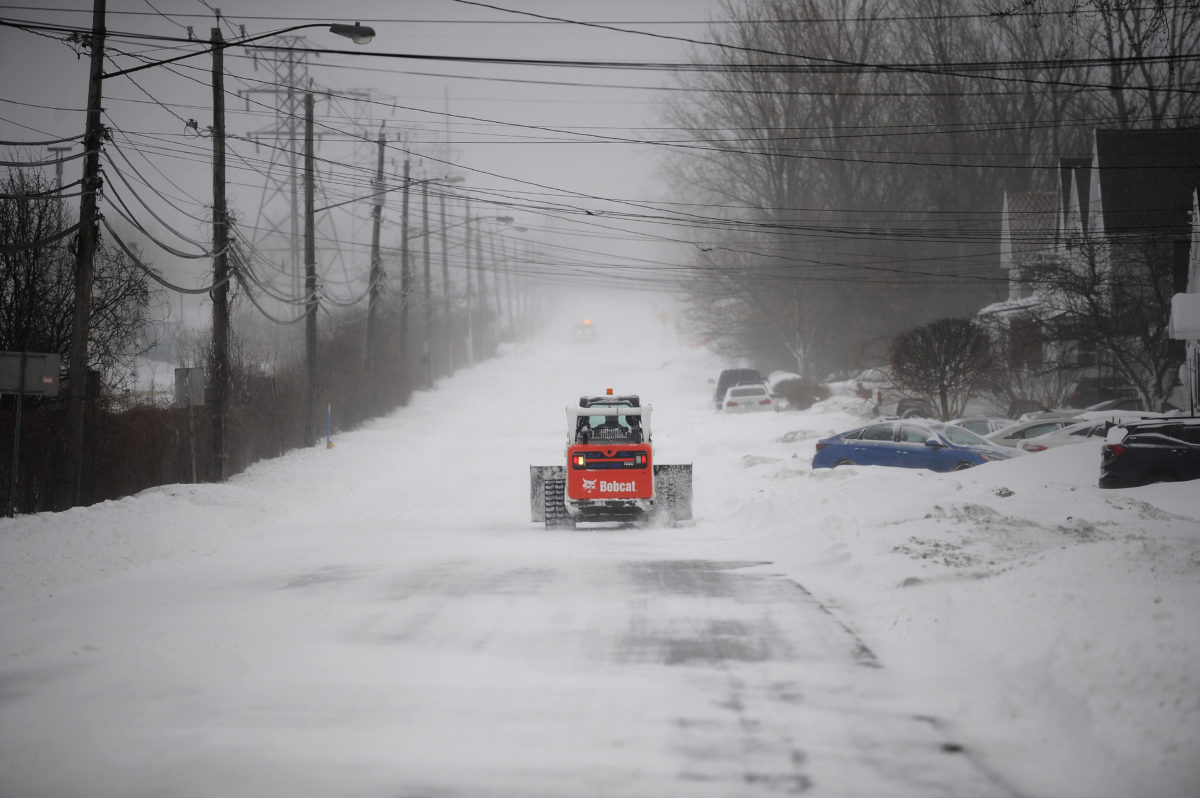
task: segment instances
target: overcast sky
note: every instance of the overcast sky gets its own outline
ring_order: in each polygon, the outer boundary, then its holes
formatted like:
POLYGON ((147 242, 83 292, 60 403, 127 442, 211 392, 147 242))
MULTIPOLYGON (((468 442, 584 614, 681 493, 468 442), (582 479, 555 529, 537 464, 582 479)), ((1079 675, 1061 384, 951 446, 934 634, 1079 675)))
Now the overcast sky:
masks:
MULTIPOLYGON (((607 200, 653 202, 671 199, 658 171, 659 149, 611 140, 663 138, 661 108, 671 77, 666 71, 509 65, 385 57, 397 54, 485 58, 670 63, 685 59, 687 45, 663 35, 704 39, 718 0, 516 0, 499 4, 508 9, 628 28, 641 34, 553 22, 455 0, 361 0, 333 5, 302 0, 243 0, 219 3, 224 37, 253 36, 301 24, 328 21, 361 22, 376 28, 376 40, 360 48, 317 27, 300 32, 309 47, 356 51, 357 55, 309 55, 308 74, 316 88, 336 95, 317 102, 318 169, 323 175, 319 207, 370 193, 376 139, 382 127, 388 138, 387 171, 398 176, 407 157, 415 179, 454 175, 463 179, 453 190, 472 197, 474 215, 512 216, 524 234, 548 241, 570 241, 579 251, 559 250, 564 260, 625 262, 624 258, 679 259, 681 250, 629 238, 630 222, 601 228, 591 215, 544 210, 563 206, 597 214, 620 207, 607 200)), ((108 185, 149 228, 161 230, 131 194, 142 197, 182 232, 204 241, 211 235, 203 219, 211 202, 211 55, 103 81, 106 124, 116 128, 108 157, 134 185, 129 189, 110 174, 108 185)), ((86 50, 61 41, 63 34, 0 27, 0 140, 32 143, 82 134, 88 67, 86 50)), ((247 48, 229 48, 225 56, 230 201, 248 230, 281 226, 285 214, 264 175, 284 173, 274 134, 279 84, 262 50, 256 62, 247 48), (237 92, 255 89, 241 101, 237 92)), ((108 0, 110 72, 203 46, 128 36, 185 37, 209 38, 218 3, 201 0, 108 0)), ((368 256, 370 203, 344 205, 323 243, 341 249, 346 289, 368 256)), ((3 20, 90 28, 91 3, 52 0, 48 8, 0 4, 3 20)), ((208 265, 149 250, 147 255, 168 275, 201 284, 208 265)), ((385 216, 384 244, 398 242, 399 196, 391 195, 385 216)), ((65 165, 65 182, 79 178, 80 160, 65 165)), ((107 218, 119 227, 111 196, 103 203, 107 218)), ((46 153, 40 144, 29 149, 29 158, 46 153)), ((196 248, 169 236, 167 241, 184 249, 196 248)))

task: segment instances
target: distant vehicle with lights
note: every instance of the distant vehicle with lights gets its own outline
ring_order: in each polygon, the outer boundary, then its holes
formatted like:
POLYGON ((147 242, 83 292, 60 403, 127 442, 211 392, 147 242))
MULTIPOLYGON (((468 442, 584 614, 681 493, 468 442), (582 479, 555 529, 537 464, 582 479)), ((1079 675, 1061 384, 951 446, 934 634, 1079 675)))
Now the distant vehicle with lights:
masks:
POLYGON ((596 340, 596 329, 591 319, 586 319, 575 325, 573 336, 573 340, 577 343, 590 343, 596 340))
POLYGON ((544 522, 547 528, 570 528, 581 522, 661 522, 669 525, 691 518, 692 464, 663 464, 655 463, 650 425, 651 405, 641 405, 638 395, 614 395, 611 388, 604 396, 581 396, 578 405, 566 408, 568 427, 565 465, 530 465, 531 521, 544 522))

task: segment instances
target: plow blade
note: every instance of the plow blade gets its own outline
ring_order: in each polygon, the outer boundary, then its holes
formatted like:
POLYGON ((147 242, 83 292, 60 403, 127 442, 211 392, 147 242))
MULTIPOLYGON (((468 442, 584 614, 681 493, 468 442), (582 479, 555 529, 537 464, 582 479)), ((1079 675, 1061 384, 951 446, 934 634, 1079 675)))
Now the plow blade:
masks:
POLYGON ((672 521, 684 521, 692 519, 692 464, 654 464, 655 497, 656 511, 663 513, 672 521))

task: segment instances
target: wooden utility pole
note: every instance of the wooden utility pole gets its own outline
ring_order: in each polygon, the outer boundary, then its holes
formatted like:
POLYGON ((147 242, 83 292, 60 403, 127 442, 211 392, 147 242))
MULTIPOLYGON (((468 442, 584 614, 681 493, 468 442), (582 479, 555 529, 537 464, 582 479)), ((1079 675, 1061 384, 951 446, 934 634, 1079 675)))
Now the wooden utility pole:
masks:
POLYGON ((314 100, 311 92, 305 94, 305 145, 304 168, 305 236, 305 280, 306 314, 305 330, 307 369, 307 398, 305 420, 305 444, 310 447, 316 441, 317 387, 317 335, 316 316, 318 307, 317 300, 315 238, 314 181, 314 100))
POLYGON ((444 297, 444 313, 442 342, 446 348, 447 356, 447 375, 454 375, 454 350, 451 314, 452 310, 451 289, 449 270, 448 239, 445 191, 440 196, 441 255, 442 274, 444 297))
POLYGON ((422 211, 423 273, 424 285, 423 290, 425 339, 423 356, 425 363, 425 387, 433 387, 432 358, 433 320, 433 306, 431 273, 429 215, 428 200, 428 189, 430 181, 426 180, 422 186, 422 211))
POLYGON ((211 32, 212 54, 213 126, 212 131, 213 153, 213 224, 214 286, 212 292, 212 364, 210 408, 211 413, 213 472, 216 481, 223 482, 227 475, 226 431, 227 427, 229 370, 228 254, 228 221, 226 201, 225 132, 223 73, 223 43, 220 27, 212 27, 211 32))
POLYGON ((407 358, 409 333, 408 322, 411 285, 411 270, 409 260, 409 224, 410 164, 407 158, 404 163, 403 180, 401 261, 400 310, 400 326, 402 365, 407 370, 407 358))
POLYGON ((369 279, 369 297, 367 323, 365 369, 369 377, 373 377, 375 372, 375 356, 378 303, 381 294, 383 277, 381 258, 381 216, 384 203, 384 165, 386 137, 381 128, 377 142, 378 146, 375 185, 376 196, 374 197, 371 260, 369 279))
POLYGON ((465 201, 465 227, 464 242, 466 285, 466 315, 467 319, 466 358, 468 366, 474 365, 474 297, 472 285, 471 244, 471 220, 470 201, 468 197, 465 201))
POLYGON ((103 127, 101 123, 102 86, 104 61, 106 0, 94 0, 92 32, 90 42, 90 68, 84 144, 85 154, 76 251, 73 319, 69 373, 69 431, 65 481, 68 489, 68 501, 72 506, 84 501, 84 425, 87 390, 87 356, 95 250, 97 246, 97 202, 102 183, 99 173, 103 127))
POLYGON ((490 330, 487 294, 487 285, 485 277, 485 264, 484 260, 480 225, 475 225, 475 260, 477 272, 477 284, 479 299, 478 303, 479 313, 478 326, 481 351, 487 357, 491 352, 491 343, 489 335, 490 330))

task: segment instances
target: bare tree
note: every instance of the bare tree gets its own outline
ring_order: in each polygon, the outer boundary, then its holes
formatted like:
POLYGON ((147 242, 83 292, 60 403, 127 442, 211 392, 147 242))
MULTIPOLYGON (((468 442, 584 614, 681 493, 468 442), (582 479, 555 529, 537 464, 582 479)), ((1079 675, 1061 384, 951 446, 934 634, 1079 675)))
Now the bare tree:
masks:
MULTIPOLYGON (((74 294, 72 236, 59 236, 74 224, 49 182, 36 174, 12 170, 0 185, 0 350, 59 353, 69 361, 74 294)), ((127 387, 135 357, 153 346, 152 308, 162 299, 150 289, 145 272, 124 253, 102 242, 96 258, 88 344, 88 367, 99 371, 105 384, 112 390, 127 387)))
POLYGON ((1174 243, 1159 236, 1147 235, 1102 241, 1084 236, 1075 242, 1073 258, 1049 262, 1038 274, 1037 282, 1042 301, 1030 309, 1052 350, 1056 351, 1067 367, 1107 369, 1134 388, 1147 408, 1163 409, 1183 358, 1181 341, 1170 340, 1168 324, 1172 294, 1183 290, 1181 277, 1186 273, 1174 243))
POLYGON ((933 403, 944 421, 961 415, 969 399, 981 388, 991 363, 991 343, 984 329, 971 320, 943 318, 901 333, 894 339, 889 356, 893 381, 902 389, 916 393, 933 403))

